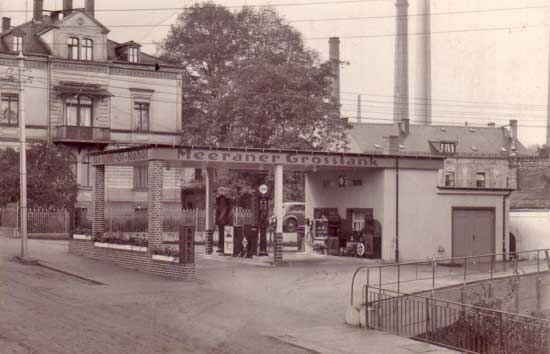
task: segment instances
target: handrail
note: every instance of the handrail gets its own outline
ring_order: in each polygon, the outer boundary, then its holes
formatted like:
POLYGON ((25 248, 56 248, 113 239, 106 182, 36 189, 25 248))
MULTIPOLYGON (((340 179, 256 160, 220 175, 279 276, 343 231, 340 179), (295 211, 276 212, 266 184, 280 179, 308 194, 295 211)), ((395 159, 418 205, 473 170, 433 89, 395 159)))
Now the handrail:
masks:
POLYGON ((387 289, 381 289, 371 286, 368 288, 386 293, 393 293, 398 296, 402 296, 416 298, 444 303, 459 306, 465 308, 469 308, 486 311, 498 313, 505 315, 523 318, 523 319, 534 320, 545 323, 550 325, 550 319, 529 316, 510 312, 494 309, 486 308, 474 305, 465 304, 449 300, 433 298, 416 294, 412 294, 404 293, 387 289))
MULTIPOLYGON (((466 261, 470 259, 479 259, 487 257, 492 257, 492 264, 494 261, 494 257, 500 256, 504 256, 504 259, 510 259, 510 255, 516 257, 521 254, 537 252, 537 273, 540 273, 540 251, 549 252, 550 249, 540 249, 524 251, 497 253, 493 253, 473 256, 455 257, 438 259, 434 258, 430 260, 398 263, 360 266, 354 272, 352 277, 350 293, 350 305, 353 306, 354 294, 354 286, 356 277, 359 272, 364 269, 367 269, 367 285, 369 285, 370 275, 370 269, 380 269, 380 276, 379 283, 380 289, 382 283, 381 279, 382 269, 392 267, 398 267, 398 269, 402 266, 426 264, 432 264, 432 268, 435 267, 435 263, 438 262, 454 261, 458 260, 463 261, 466 265, 466 261)), ((490 276, 493 277, 494 267, 491 266, 490 276)), ((432 284, 434 284, 435 277, 435 273, 432 272, 432 284)), ((399 287, 400 280, 398 277, 398 289, 399 287)), ((466 270, 465 272, 465 278, 466 276, 466 270)))

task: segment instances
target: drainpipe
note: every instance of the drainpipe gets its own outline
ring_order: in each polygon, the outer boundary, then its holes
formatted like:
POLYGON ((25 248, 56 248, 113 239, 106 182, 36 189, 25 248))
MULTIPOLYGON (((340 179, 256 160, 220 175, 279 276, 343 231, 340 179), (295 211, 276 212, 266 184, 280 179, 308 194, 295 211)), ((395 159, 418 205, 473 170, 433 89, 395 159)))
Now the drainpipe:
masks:
POLYGON ((395 259, 395 263, 399 263, 399 159, 400 158, 396 157, 396 182, 395 180, 396 186, 396 208, 395 212, 396 218, 395 217, 396 238, 395 259))
POLYGON ((502 211, 502 217, 503 215, 502 224, 502 230, 503 228, 502 235, 502 247, 503 259, 504 263, 507 260, 506 255, 506 230, 505 226, 506 222, 506 201, 508 197, 509 197, 511 192, 507 193, 509 194, 503 196, 502 211))

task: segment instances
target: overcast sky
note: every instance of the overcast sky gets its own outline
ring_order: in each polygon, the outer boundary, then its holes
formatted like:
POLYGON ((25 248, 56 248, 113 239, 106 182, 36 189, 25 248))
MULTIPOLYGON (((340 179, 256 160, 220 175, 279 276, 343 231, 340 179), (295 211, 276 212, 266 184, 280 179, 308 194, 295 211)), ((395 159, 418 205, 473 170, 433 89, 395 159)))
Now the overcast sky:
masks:
MULTIPOLYGON (((489 122, 507 126, 509 119, 518 119, 520 138, 526 145, 545 143, 548 80, 550 4, 542 0, 431 0, 431 26, 433 123, 463 123, 467 120, 470 125, 485 125, 489 122)), ((318 50, 326 60, 328 52, 328 36, 341 36, 341 59, 350 63, 343 68, 341 82, 343 114, 355 118, 357 109, 357 94, 362 92, 362 116, 366 121, 391 122, 392 110, 395 19, 395 0, 366 0, 360 1, 340 0, 225 0, 216 2, 225 6, 258 5, 272 5, 289 21, 303 33, 307 45, 318 50)), ((195 3, 190 0, 96 0, 96 18, 111 29, 110 38, 121 42, 132 39, 143 44, 145 51, 155 54, 155 42, 161 41, 180 11, 131 11, 131 9, 184 7, 195 3), (151 26, 126 28, 119 26, 141 24, 151 26), (113 9, 130 9, 123 12, 101 11, 113 9)), ((426 37, 416 33, 423 32, 422 0, 409 0, 409 22, 411 118, 414 122, 425 108, 420 89, 422 82, 419 76, 419 46, 426 37)), ((0 0, 0 15, 12 17, 13 25, 25 20, 25 13, 1 12, 8 10, 25 10, 25 0, 0 0)), ((45 0, 45 9, 61 9, 62 0, 45 0)), ((28 18, 32 18, 32 0, 28 0, 28 18)), ((84 0, 74 0, 75 7, 83 7, 84 0)))

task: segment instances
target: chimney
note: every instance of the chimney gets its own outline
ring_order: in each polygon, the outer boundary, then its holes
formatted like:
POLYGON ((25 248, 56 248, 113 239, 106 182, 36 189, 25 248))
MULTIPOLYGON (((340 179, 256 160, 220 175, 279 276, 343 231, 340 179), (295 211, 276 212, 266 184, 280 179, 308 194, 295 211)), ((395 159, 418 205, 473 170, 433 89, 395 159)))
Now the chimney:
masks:
POLYGON ((95 5, 94 0, 86 0, 85 3, 85 12, 89 14, 90 16, 95 17, 95 5))
POLYGON ((40 22, 42 21, 43 13, 43 0, 34 0, 33 15, 33 20, 36 24, 36 22, 40 22))
POLYGON ((329 37, 329 59, 333 76, 334 74, 332 89, 332 95, 334 99, 336 105, 338 109, 338 116, 340 116, 340 41, 338 37, 329 37))
POLYGON ((60 11, 54 11, 50 13, 50 18, 52 23, 58 22, 59 21, 59 17, 60 11))
POLYGON ((399 124, 399 127, 402 134, 406 136, 409 134, 409 128, 410 120, 407 118, 403 118, 399 124))
POLYGON ((7 17, 2 17, 2 32, 5 32, 9 30, 11 26, 11 18, 7 17))
POLYGON ((393 136, 388 136, 384 137, 385 144, 384 149, 384 153, 389 154, 398 154, 399 152, 399 136, 395 135, 391 135, 393 136))
POLYGON ((409 94, 408 55, 408 7, 409 5, 407 0, 397 0, 395 5, 397 13, 396 22, 396 30, 394 59, 395 63, 394 68, 394 102, 393 115, 394 123, 398 123, 405 119, 409 118, 409 94))
POLYGON ((511 137, 514 141, 517 140, 517 120, 510 120, 509 125, 510 123, 510 133, 511 137))
POLYGON ((73 1, 71 0, 63 0, 63 16, 65 17, 71 14, 73 9, 73 1))

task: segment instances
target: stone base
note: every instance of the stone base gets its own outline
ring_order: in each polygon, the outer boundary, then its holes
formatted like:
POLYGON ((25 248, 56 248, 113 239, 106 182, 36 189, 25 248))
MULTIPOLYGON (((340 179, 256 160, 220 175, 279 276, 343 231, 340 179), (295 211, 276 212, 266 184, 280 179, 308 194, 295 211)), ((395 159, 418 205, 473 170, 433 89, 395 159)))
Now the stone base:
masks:
POLYGON ((151 274, 159 275, 182 280, 195 280, 195 263, 186 264, 182 264, 152 259, 152 255, 148 252, 142 252, 109 248, 94 247, 93 241, 72 239, 69 242, 69 253, 115 264, 127 268, 133 269, 151 274))

